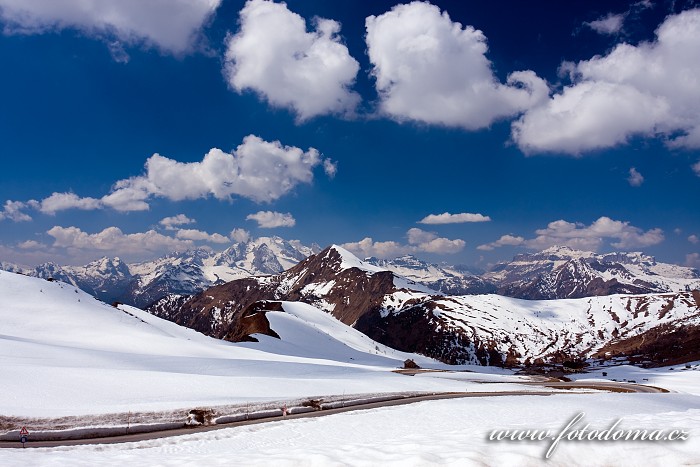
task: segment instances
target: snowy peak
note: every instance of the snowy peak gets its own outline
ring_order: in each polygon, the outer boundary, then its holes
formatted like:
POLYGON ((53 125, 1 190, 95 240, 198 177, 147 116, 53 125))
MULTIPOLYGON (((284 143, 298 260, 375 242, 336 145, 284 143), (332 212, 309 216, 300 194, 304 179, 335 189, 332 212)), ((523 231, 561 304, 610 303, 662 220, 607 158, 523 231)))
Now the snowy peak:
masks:
POLYGON ((335 244, 327 249, 328 253, 325 255, 330 256, 334 252, 340 256, 340 262, 339 266, 341 270, 356 268, 372 274, 376 272, 387 271, 387 269, 382 268, 361 260, 349 251, 335 244))
POLYGON ((367 258, 365 262, 390 271, 415 283, 421 284, 430 289, 435 293, 451 295, 460 295, 480 293, 489 293, 495 291, 496 287, 488 282, 472 274, 458 270, 455 266, 430 264, 420 260, 410 254, 390 260, 379 259, 373 257, 367 258))
POLYGON ((554 246, 537 253, 517 255, 511 262, 500 263, 481 277, 498 285, 497 292, 502 295, 530 299, 580 298, 580 297, 629 293, 633 294, 690 291, 700 287, 700 275, 695 269, 669 264, 659 263, 652 257, 639 252, 631 252, 600 254, 575 250, 567 247, 554 246))

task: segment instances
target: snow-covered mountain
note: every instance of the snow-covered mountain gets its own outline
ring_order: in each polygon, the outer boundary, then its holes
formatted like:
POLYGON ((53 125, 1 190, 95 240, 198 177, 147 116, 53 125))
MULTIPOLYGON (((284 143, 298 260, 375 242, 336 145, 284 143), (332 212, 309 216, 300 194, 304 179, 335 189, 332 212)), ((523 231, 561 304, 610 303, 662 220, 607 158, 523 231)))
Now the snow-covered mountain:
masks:
MULTIPOLYGON (((518 298, 540 299, 575 298, 616 294, 634 294, 690 291, 700 288, 700 272, 691 268, 656 262, 653 257, 639 253, 619 253, 599 254, 574 250, 567 247, 552 247, 538 253, 517 255, 512 261, 500 263, 483 275, 475 275, 461 268, 444 264, 429 264, 409 255, 390 260, 367 258, 364 263, 388 271, 444 295, 460 295, 492 293, 518 298)), ((220 253, 202 249, 170 254, 152 261, 135 264, 126 264, 118 258, 103 258, 80 267, 46 263, 33 268, 25 268, 9 263, 0 263, 0 269, 18 272, 37 277, 50 278, 73 284, 107 302, 117 301, 141 307, 145 307, 166 296, 190 296, 215 285, 246 277, 276 274, 292 267, 320 249, 317 245, 307 247, 294 240, 288 241, 278 237, 262 237, 246 242, 237 243, 220 253)))
POLYGON ((222 252, 216 253, 202 248, 179 253, 173 253, 151 261, 128 265, 118 258, 102 258, 83 266, 60 266, 54 263, 45 263, 34 268, 25 268, 9 263, 0 263, 0 269, 42 278, 49 278, 74 285, 106 302, 116 301, 140 307, 146 306, 167 295, 176 294, 193 295, 213 285, 248 276, 276 274, 292 266, 320 249, 316 244, 308 248, 297 241, 287 241, 279 237, 262 237, 248 241, 236 243, 222 252))
POLYGON ((390 260, 380 259, 373 257, 365 259, 365 262, 393 272, 398 275, 424 285, 442 294, 449 295, 459 295, 495 292, 496 286, 476 275, 455 266, 444 264, 431 264, 420 260, 410 254, 390 260))
POLYGON ((321 309, 379 342, 400 350, 420 353, 449 363, 504 364, 560 362, 592 357, 607 358, 609 352, 659 362, 672 358, 688 361, 700 357, 696 342, 700 337, 700 291, 659 294, 622 295, 562 300, 522 300, 495 295, 442 296, 424 286, 373 264, 360 260, 341 247, 332 246, 278 275, 241 279, 211 288, 193 297, 165 300, 153 305, 150 312, 215 337, 234 341, 243 340, 248 333, 247 318, 255 316, 260 304, 273 300, 300 301, 321 309))
POLYGON ((652 257, 639 252, 599 254, 574 250, 567 247, 554 246, 538 253, 517 255, 512 261, 500 263, 482 276, 485 281, 497 284, 497 293, 515 298, 537 299, 576 298, 617 294, 626 294, 655 293, 689 291, 700 288, 700 274, 696 269, 664 263, 659 263, 652 257))

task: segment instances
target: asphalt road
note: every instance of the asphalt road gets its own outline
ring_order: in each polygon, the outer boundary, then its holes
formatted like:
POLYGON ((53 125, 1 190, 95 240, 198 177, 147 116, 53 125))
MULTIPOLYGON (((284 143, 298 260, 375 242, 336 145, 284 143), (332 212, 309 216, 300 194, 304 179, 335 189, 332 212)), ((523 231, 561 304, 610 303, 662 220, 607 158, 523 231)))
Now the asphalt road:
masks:
MULTIPOLYGON (((408 404, 417 402, 458 398, 484 397, 525 396, 553 396, 557 394, 550 391, 541 391, 532 390, 523 391, 443 393, 407 397, 399 399, 350 406, 282 416, 276 416, 252 420, 246 420, 222 424, 199 426, 134 434, 127 434, 107 437, 70 440, 44 441, 31 441, 31 434, 25 447, 30 448, 68 446, 92 444, 108 444, 134 442, 205 432, 227 428, 237 427, 290 419, 309 418, 331 415, 345 412, 408 404)), ((661 388, 630 383, 614 382, 564 382, 548 380, 524 383, 518 383, 546 388, 578 390, 594 390, 627 393, 663 393, 668 391, 661 388)), ((21 442, 1 441, 0 448, 22 448, 21 442)))

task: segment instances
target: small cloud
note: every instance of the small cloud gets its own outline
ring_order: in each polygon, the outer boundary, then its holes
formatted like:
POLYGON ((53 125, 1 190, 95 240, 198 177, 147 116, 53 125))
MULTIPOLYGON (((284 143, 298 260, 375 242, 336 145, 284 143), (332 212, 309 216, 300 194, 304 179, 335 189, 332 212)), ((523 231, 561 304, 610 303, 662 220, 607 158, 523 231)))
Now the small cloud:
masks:
POLYGON ((690 235, 687 239, 690 243, 694 244, 698 244, 700 241, 700 239, 697 235, 693 234, 694 235, 690 235))
POLYGON ((195 223, 196 221, 187 217, 186 215, 182 214, 177 214, 179 215, 164 218, 159 221, 159 224, 163 226, 167 230, 176 230, 176 226, 191 224, 195 223))
POLYGON ((427 224, 446 224, 463 223, 486 222, 491 221, 490 216, 485 216, 479 213, 467 213, 451 214, 448 212, 440 214, 431 214, 418 221, 418 223, 427 224))
POLYGON ((73 193, 61 193, 55 192, 48 197, 41 201, 39 209, 42 213, 53 215, 58 211, 71 209, 90 210, 99 209, 103 207, 102 203, 99 199, 88 197, 82 198, 73 193))
POLYGON ((678 227, 674 229, 674 233, 677 235, 679 235, 684 231, 680 228, 678 227))
POLYGON ((375 242, 371 237, 367 237, 357 242, 352 242, 341 244, 342 247, 362 257, 366 257, 373 256, 381 258, 390 258, 402 255, 411 252, 411 248, 394 241, 375 242))
POLYGON ((464 240, 458 239, 453 240, 440 237, 433 232, 428 232, 418 228, 412 228, 407 231, 408 244, 404 244, 394 241, 375 242, 372 238, 367 237, 358 242, 345 243, 341 246, 361 256, 374 256, 382 258, 390 258, 406 254, 423 252, 424 253, 447 254, 459 252, 464 248, 465 244, 464 240))
POLYGON ((259 211, 258 213, 247 215, 246 220, 255 220, 260 228, 292 227, 296 224, 296 222, 293 216, 289 213, 282 213, 271 211, 259 211))
POLYGON ((641 185, 644 181, 644 177, 633 167, 629 169, 629 176, 627 179, 630 185, 634 187, 637 187, 641 185))
POLYGON ((686 266, 697 268, 700 268, 700 253, 690 253, 692 254, 687 254, 685 258, 685 262, 686 266))
POLYGON ((329 159, 324 159, 323 162, 323 168, 327 176, 332 179, 334 178, 337 172, 337 162, 334 162, 329 159))
POLYGON ((18 244, 17 247, 24 250, 42 250, 47 248, 47 245, 41 243, 34 240, 28 240, 18 244))
POLYGON ((493 242, 486 244, 479 245, 477 248, 479 250, 486 251, 490 251, 496 248, 504 246, 518 246, 522 245, 526 241, 523 237, 506 234, 502 236, 497 240, 493 242))
POLYGON ((623 25, 626 15, 624 14, 615 14, 611 13, 604 17, 594 21, 583 23, 599 34, 608 35, 614 35, 618 33, 622 30, 623 25))
POLYGON ((240 228, 236 228, 231 231, 230 235, 230 239, 236 242, 243 243, 248 242, 250 238, 250 234, 247 230, 240 228))
POLYGON ((204 231, 199 230, 195 229, 179 229, 176 234, 176 238, 185 240, 200 241, 204 241, 214 243, 229 243, 229 238, 218 233, 210 234, 204 231))
POLYGON ((107 44, 110 53, 114 61, 118 63, 125 64, 129 62, 130 58, 129 54, 126 51, 122 42, 118 41, 112 41, 107 44))
POLYGON ((29 207, 31 203, 27 203, 18 201, 7 200, 4 205, 0 213, 0 221, 6 219, 11 220, 15 222, 23 222, 32 220, 31 216, 30 216, 25 213, 21 210, 29 207))
POLYGON ((692 170, 694 171, 696 175, 700 177, 700 161, 697 162, 691 166, 692 170))

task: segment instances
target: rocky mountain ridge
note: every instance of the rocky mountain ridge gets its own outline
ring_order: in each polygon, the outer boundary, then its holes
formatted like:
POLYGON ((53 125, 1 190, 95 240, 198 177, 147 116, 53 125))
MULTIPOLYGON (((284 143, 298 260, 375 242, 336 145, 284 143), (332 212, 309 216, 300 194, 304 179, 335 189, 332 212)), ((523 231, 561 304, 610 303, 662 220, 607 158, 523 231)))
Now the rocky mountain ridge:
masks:
MULTIPOLYGON (((700 288, 700 273, 692 268, 657 262, 653 257, 640 253, 619 253, 599 254, 574 250, 567 247, 551 247, 541 252, 519 254, 511 261, 496 264, 489 272, 477 275, 455 266, 427 263, 409 255, 389 260, 374 258, 364 259, 366 264, 388 271, 443 295, 464 295, 488 293, 533 300, 542 299, 577 298, 618 294, 635 294, 691 291, 700 288)), ((32 268, 25 268, 9 263, 0 263, 0 269, 24 273, 28 275, 59 280, 73 284, 107 302, 118 301, 132 305, 144 307, 168 295, 192 295, 212 286, 251 276, 276 274, 292 267, 313 253, 320 251, 318 246, 307 247, 296 241, 287 241, 278 237, 262 237, 257 239, 234 244, 219 254, 202 249, 170 254, 152 261, 135 264, 126 264, 118 258, 102 258, 80 267, 64 266, 48 263, 32 268)))
POLYGON ((240 279, 214 287, 192 297, 169 297, 155 304, 149 311, 156 315, 215 337, 234 341, 251 338, 266 327, 258 323, 251 329, 249 323, 263 318, 254 315, 276 301, 300 301, 321 309, 379 342, 402 351, 415 352, 447 362, 492 365, 538 364, 624 355, 637 360, 659 362, 700 358, 700 351, 692 344, 700 331, 700 291, 657 294, 615 295, 577 299, 537 300, 522 300, 490 294, 484 295, 443 296, 422 285, 355 257, 341 247, 332 246, 278 275, 240 279), (644 346, 638 342, 641 335, 651 336, 644 346))

